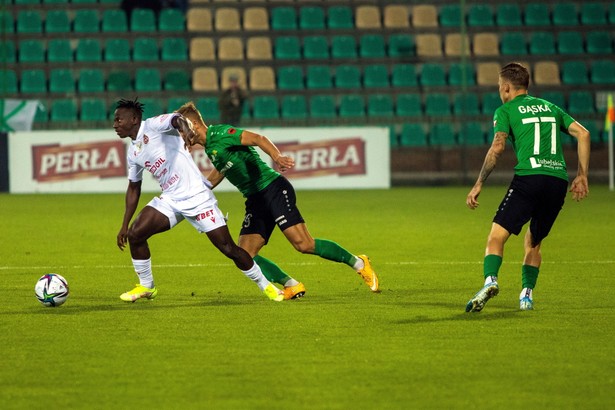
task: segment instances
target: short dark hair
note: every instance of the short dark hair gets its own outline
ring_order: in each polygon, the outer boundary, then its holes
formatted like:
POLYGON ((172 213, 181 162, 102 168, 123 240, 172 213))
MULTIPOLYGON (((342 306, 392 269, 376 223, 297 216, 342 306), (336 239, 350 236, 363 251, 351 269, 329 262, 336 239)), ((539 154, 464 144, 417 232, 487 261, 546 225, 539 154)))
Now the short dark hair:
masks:
POLYGON ((138 97, 133 100, 121 99, 116 103, 116 109, 124 108, 125 109, 130 109, 138 117, 142 117, 144 104, 138 101, 138 97))
POLYGON ((501 78, 509 82, 517 88, 522 88, 527 89, 529 85, 529 79, 530 77, 528 69, 519 63, 513 62, 502 67, 499 74, 501 78))

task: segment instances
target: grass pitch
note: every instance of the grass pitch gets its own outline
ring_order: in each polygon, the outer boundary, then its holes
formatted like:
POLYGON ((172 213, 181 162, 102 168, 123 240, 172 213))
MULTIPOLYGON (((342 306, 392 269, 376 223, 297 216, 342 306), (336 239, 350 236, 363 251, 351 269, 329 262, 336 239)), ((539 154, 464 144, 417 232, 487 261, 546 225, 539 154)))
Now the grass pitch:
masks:
MULTIPOLYGON (((123 195, 0 195, 2 242, 0 264, 0 347, 0 408, 25 409, 44 406, 78 409, 154 408, 167 409, 298 409, 501 408, 605 409, 615 407, 615 350, 613 346, 615 315, 615 194, 595 185, 588 199, 578 204, 569 199, 543 249, 543 265, 535 294, 535 312, 518 311, 522 249, 522 237, 510 238, 500 276, 500 294, 479 314, 464 313, 465 302, 482 286, 482 258, 491 218, 506 188, 502 186, 485 188, 478 211, 465 208, 466 188, 399 188, 386 191, 299 191, 299 206, 314 237, 333 239, 352 252, 368 254, 380 276, 382 293, 373 295, 349 267, 295 252, 278 231, 263 253, 307 285, 306 298, 273 304, 186 222, 150 240, 159 295, 156 300, 125 304, 118 296, 136 283, 128 251, 120 252, 114 243, 124 210, 123 195), (72 292, 65 306, 46 309, 35 300, 33 289, 37 278, 48 271, 66 276, 72 292)), ((218 193, 221 209, 230 213, 229 226, 236 237, 243 214, 243 200, 237 193, 218 193)), ((142 206, 154 195, 143 193, 142 206)))

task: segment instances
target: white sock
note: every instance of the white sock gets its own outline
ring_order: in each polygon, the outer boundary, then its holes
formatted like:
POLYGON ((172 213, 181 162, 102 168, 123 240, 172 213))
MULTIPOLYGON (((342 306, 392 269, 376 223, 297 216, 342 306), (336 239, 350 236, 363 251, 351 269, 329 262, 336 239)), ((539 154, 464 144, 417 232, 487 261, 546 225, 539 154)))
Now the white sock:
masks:
POLYGON ((299 283, 298 281, 292 278, 291 278, 284 283, 284 287, 290 287, 298 285, 299 283))
POLYGON ((263 274, 259 266, 255 263, 249 270, 245 271, 242 270, 243 274, 250 279, 255 282, 262 292, 270 283, 268 280, 263 274))
POLYGON ((489 276, 485 278, 484 286, 485 285, 486 285, 493 282, 497 282, 497 276, 489 276))
POLYGON ((523 288, 523 289, 520 294, 520 299, 527 297, 531 299, 533 299, 533 289, 529 288, 523 288))
POLYGON ((356 261, 355 262, 353 265, 353 268, 358 272, 363 269, 364 269, 365 265, 364 261, 360 258, 355 256, 356 261))
POLYGON ((139 278, 140 284, 145 287, 150 289, 154 287, 154 281, 151 266, 151 258, 145 260, 138 260, 132 259, 133 265, 136 273, 139 278))

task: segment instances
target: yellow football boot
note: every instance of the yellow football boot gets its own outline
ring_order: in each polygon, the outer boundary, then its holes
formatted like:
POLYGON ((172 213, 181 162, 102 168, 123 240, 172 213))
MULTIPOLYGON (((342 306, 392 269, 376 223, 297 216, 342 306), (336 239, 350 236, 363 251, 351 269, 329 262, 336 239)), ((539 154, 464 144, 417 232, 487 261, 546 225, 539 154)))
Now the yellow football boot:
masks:
POLYGON ((158 292, 156 288, 147 288, 139 284, 138 283, 133 290, 126 292, 120 295, 121 300, 128 302, 134 302, 139 299, 143 298, 150 299, 154 299, 157 295, 158 292))
POLYGON ((359 258, 363 260, 364 264, 364 268, 357 272, 362 278, 369 287, 372 292, 379 292, 379 283, 378 278, 376 274, 371 265, 369 258, 365 255, 358 255, 359 258))

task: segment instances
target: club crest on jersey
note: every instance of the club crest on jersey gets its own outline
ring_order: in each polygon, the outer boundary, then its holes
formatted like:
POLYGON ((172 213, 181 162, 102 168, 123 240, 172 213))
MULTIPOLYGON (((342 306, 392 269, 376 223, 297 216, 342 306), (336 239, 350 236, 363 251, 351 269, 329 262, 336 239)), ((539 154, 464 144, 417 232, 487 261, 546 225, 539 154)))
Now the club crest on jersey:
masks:
POLYGON ((214 162, 216 161, 217 153, 218 153, 217 150, 213 150, 209 155, 211 161, 214 162))
POLYGON ((232 134, 236 133, 236 129, 231 127, 232 128, 229 128, 227 132, 229 133, 227 134, 232 134))

